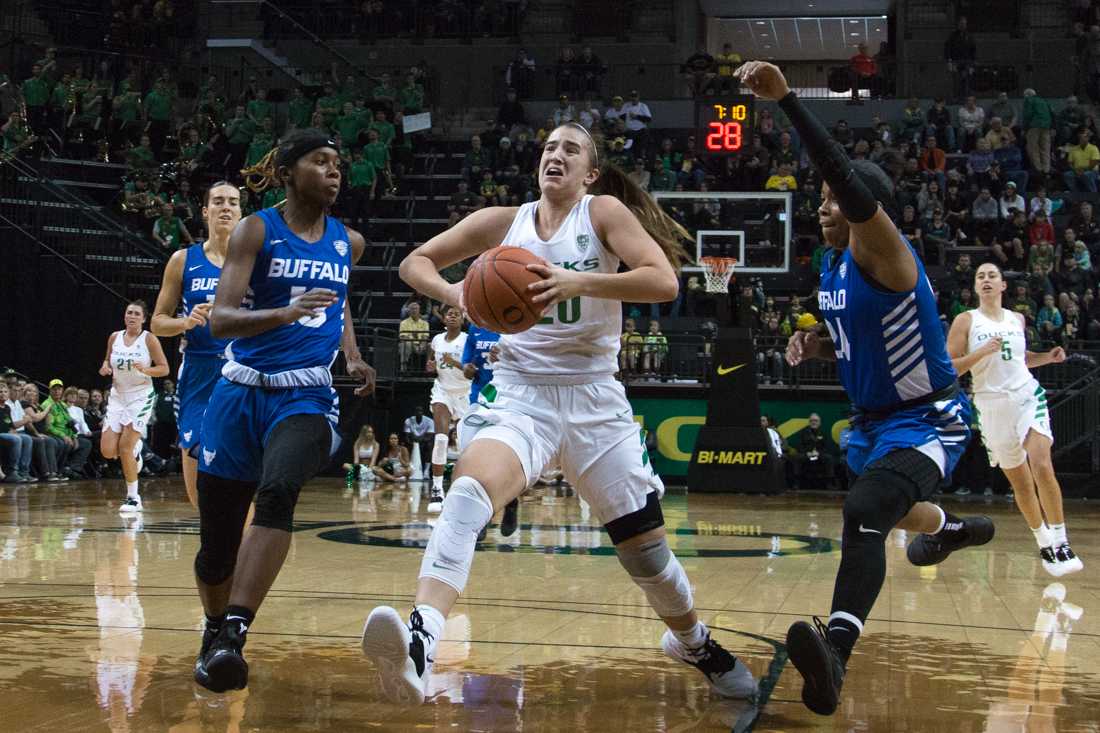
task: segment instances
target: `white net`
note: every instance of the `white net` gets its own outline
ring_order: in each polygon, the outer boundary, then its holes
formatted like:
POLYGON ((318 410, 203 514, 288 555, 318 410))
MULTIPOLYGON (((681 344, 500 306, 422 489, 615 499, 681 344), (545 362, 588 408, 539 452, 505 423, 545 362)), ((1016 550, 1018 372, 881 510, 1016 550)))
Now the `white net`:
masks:
POLYGON ((728 293, 728 285, 733 273, 736 259, 725 257, 705 257, 700 260, 702 266, 705 280, 704 285, 705 291, 711 293, 728 293))

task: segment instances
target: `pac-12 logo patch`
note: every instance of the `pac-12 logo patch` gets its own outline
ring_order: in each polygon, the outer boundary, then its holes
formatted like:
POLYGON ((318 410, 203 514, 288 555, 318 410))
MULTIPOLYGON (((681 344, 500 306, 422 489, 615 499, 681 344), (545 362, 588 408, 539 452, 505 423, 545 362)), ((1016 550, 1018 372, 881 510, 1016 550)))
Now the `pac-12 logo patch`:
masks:
POLYGON ((576 240, 576 244, 578 248, 582 254, 586 251, 589 246, 590 242, 590 238, 588 234, 582 234, 577 234, 576 240))
POLYGON ((842 279, 846 278, 847 270, 847 262, 842 262, 839 268, 839 274, 842 279))
POLYGON ((342 257, 346 256, 348 251, 349 246, 347 242, 343 240, 334 240, 333 245, 338 254, 342 257))

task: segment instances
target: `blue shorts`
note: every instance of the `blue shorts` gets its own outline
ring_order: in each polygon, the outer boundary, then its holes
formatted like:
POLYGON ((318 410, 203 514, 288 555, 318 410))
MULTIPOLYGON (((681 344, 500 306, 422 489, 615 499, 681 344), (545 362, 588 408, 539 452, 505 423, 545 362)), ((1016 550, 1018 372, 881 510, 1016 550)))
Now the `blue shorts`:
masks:
POLYGON ((926 454, 936 462, 945 478, 949 478, 956 464, 963 454, 970 437, 971 405, 965 394, 960 391, 954 398, 895 413, 883 420, 870 421, 859 427, 853 426, 847 453, 848 465, 857 476, 868 466, 895 450, 915 448, 926 454))
POLYGON ((226 362, 223 358, 212 356, 190 356, 185 353, 177 377, 177 392, 179 399, 179 414, 178 418, 179 444, 182 449, 188 450, 199 443, 203 417, 215 385, 221 376, 221 370, 226 362))
POLYGON ((335 453, 340 443, 336 429, 339 415, 339 401, 335 388, 324 386, 269 389, 240 385, 221 377, 215 386, 203 419, 199 470, 231 480, 258 482, 261 476, 264 446, 276 425, 287 417, 299 414, 319 414, 327 417, 333 434, 330 452, 335 453))

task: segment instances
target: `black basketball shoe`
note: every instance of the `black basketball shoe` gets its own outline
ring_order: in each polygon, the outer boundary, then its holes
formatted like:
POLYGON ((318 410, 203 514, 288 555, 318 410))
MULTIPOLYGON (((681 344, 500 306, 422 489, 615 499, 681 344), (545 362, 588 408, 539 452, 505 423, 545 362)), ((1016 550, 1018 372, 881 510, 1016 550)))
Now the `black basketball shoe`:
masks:
POLYGON ((966 547, 983 545, 993 540, 995 529, 992 519, 985 516, 964 517, 958 529, 946 529, 934 535, 919 534, 907 548, 907 558, 914 566, 929 566, 941 563, 953 552, 966 547))
POLYGON ((204 687, 209 687, 209 678, 205 663, 205 657, 218 634, 220 627, 212 627, 207 623, 204 628, 200 650, 194 664, 194 678, 197 683, 204 687))
POLYGON ((196 681, 213 692, 223 692, 235 689, 245 689, 248 681, 248 665, 243 656, 243 649, 247 627, 239 630, 237 622, 225 622, 222 626, 207 652, 203 660, 206 671, 206 682, 201 682, 196 674, 196 681))
POLYGON ((832 715, 839 705, 839 698, 845 674, 845 665, 839 653, 827 637, 827 627, 817 617, 813 617, 813 625, 804 621, 795 622, 788 630, 786 641, 788 656, 803 678, 802 701, 811 711, 820 715, 832 715))
POLYGON ((508 537, 515 533, 518 527, 518 498, 508 503, 504 509, 501 522, 499 526, 501 536, 508 537))

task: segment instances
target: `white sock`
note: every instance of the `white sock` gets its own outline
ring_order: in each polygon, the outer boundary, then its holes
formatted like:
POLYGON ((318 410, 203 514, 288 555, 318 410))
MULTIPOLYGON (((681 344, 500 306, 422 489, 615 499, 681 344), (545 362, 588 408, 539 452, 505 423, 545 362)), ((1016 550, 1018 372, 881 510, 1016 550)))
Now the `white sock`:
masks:
POLYGON ((1053 542, 1055 546, 1060 546, 1068 542, 1065 523, 1048 525, 1053 538, 1053 542))
POLYGON ((1041 524, 1038 528, 1030 528, 1040 549, 1053 546, 1053 536, 1049 528, 1045 524, 1041 524))
POLYGON ((424 631, 430 635, 426 652, 429 655, 434 650, 440 639, 445 623, 445 619, 442 613, 432 606, 425 604, 415 605, 415 610, 419 612, 423 622, 424 631))
POLYGON ((443 487, 443 475, 437 476, 432 476, 432 486, 433 490, 442 493, 443 487))
POLYGON ((137 480, 130 482, 126 482, 127 499, 141 500, 138 492, 138 481, 137 480))
POLYGON ((708 633, 707 626, 700 621, 696 621, 698 622, 690 629, 684 631, 672 630, 677 639, 688 648, 697 648, 701 646, 705 643, 708 633))
POLYGON ((136 458, 140 457, 143 449, 143 441, 140 439, 134 444, 133 455, 136 458))
POLYGON ((946 522, 946 515, 945 511, 941 507, 937 505, 933 505, 939 514, 939 519, 936 530, 929 534, 936 534, 943 530, 945 526, 946 522))

